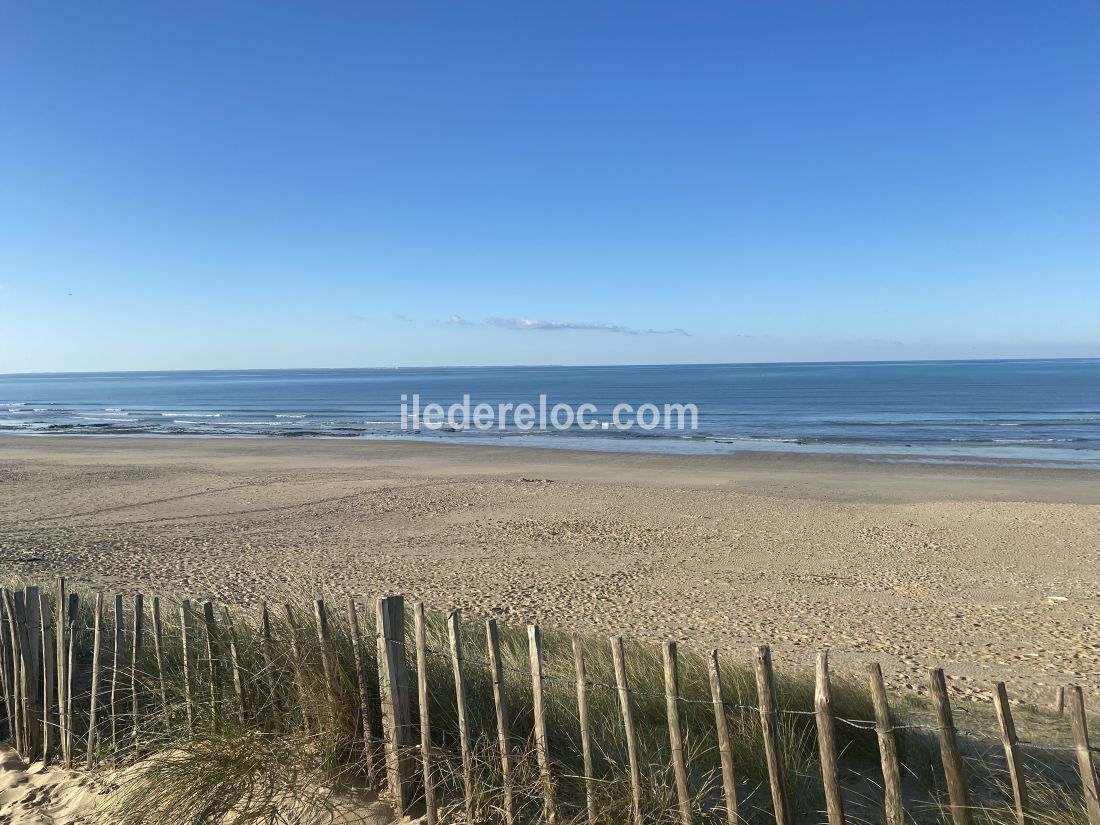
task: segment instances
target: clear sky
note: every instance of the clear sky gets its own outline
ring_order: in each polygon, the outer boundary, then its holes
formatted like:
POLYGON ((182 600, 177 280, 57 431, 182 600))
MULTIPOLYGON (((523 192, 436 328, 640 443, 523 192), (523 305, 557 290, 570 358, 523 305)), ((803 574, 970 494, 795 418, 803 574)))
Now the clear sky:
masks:
POLYGON ((0 372, 61 370, 1100 356, 1100 4, 1089 0, 1049 2, 590 2, 45 2, 9 0, 0 4, 0 372))

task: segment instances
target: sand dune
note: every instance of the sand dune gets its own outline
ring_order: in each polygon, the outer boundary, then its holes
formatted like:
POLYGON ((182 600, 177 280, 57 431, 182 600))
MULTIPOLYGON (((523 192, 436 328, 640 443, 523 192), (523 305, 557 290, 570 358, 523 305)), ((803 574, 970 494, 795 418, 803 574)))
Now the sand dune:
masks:
POLYGON ((40 762, 28 766, 11 747, 0 744, 0 822, 28 825, 91 825, 102 806, 98 785, 92 777, 56 768, 45 769, 40 762))
MULTIPOLYGON (((21 825, 103 825, 117 821, 118 805, 123 804, 115 792, 126 779, 126 772, 103 771, 93 774, 65 770, 60 767, 44 767, 41 762, 26 764, 10 746, 0 744, 0 822, 21 825)), ((390 807, 378 801, 372 793, 368 799, 334 796, 325 812, 324 822, 328 825, 416 825, 417 819, 395 817, 390 807)), ((282 815, 293 821, 296 808, 293 798, 280 802, 282 815)), ((127 770, 140 770, 141 763, 127 770)))

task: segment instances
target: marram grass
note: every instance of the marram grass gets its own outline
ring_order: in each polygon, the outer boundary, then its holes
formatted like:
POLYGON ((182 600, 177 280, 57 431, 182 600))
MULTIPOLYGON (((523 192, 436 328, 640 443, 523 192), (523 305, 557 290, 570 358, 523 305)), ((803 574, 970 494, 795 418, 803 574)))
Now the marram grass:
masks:
MULTIPOLYGON (((124 825, 354 822, 385 786, 374 605, 357 607, 370 719, 366 744, 346 599, 326 602, 329 642, 322 647, 312 600, 269 605, 270 637, 265 645, 259 628, 260 610, 230 610, 232 631, 217 608, 212 665, 207 655, 207 632, 200 603, 192 603, 191 662, 185 679, 179 602, 161 599, 163 674, 157 666, 148 598, 142 658, 138 664, 139 725, 135 736, 131 707, 132 596, 126 599, 124 666, 119 674, 114 737, 109 719, 114 605, 105 599, 96 763, 116 786, 106 820, 124 825), (230 648, 232 638, 243 701, 239 701, 230 648)), ((639 748, 644 819, 653 824, 681 822, 668 733, 661 649, 627 641, 625 654, 639 748)), ((632 793, 623 725, 608 638, 583 637, 598 822, 616 825, 632 821, 632 793)), ((559 822, 587 823, 572 637, 543 628, 543 644, 547 727, 559 822)), ((446 613, 427 612, 427 663, 433 775, 441 822, 466 822, 465 787, 446 613)), ((477 821, 504 822, 502 775, 484 623, 463 621, 462 634, 470 742, 473 808, 477 821)), ((680 647, 680 710, 694 820, 700 823, 727 823, 705 652, 680 647)), ((882 790, 876 734, 866 723, 875 717, 865 684, 833 674, 832 693, 836 724, 842 786, 849 822, 882 822, 882 790)), ((742 822, 774 822, 753 671, 745 659, 721 658, 722 680, 742 822)), ((779 662, 776 683, 786 791, 800 822, 825 822, 810 675, 786 672, 779 662)), ((541 821, 542 787, 536 758, 528 640, 525 627, 500 626, 501 650, 511 728, 512 784, 518 823, 541 821)), ((934 732, 918 726, 898 731, 908 815, 915 822, 950 822, 934 732)), ((1028 757, 1035 825, 1086 823, 1071 753, 1037 750, 1028 757)), ((963 736, 977 824, 1015 823, 1003 754, 994 739, 963 736)), ((82 766, 87 741, 94 596, 84 591, 75 643, 74 755, 82 766)), ((407 604, 406 642, 413 735, 414 786, 421 783, 413 612, 407 604)), ((1033 708, 1016 721, 1052 742, 1068 744, 1064 721, 1033 708)), ((898 726, 928 722, 923 701, 893 696, 898 726)), ((956 725, 994 732, 987 713, 956 705, 956 725)), ((418 801, 409 814, 424 812, 418 801)))

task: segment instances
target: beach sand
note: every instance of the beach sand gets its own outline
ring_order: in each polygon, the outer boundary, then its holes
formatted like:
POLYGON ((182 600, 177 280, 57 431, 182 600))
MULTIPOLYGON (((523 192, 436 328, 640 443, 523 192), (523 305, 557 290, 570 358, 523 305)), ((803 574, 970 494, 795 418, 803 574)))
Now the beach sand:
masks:
MULTIPOLYGON (((60 766, 44 766, 42 761, 27 763, 8 744, 0 744, 0 823, 16 825, 92 825, 118 822, 119 807, 125 810, 127 796, 118 794, 146 763, 116 770, 104 769, 93 774, 80 770, 66 770, 60 766)), ((327 804, 326 825, 417 825, 417 820, 395 817, 391 808, 378 800, 375 794, 353 796, 345 792, 325 797, 327 804)), ((295 805, 293 799, 281 799, 281 813, 292 821, 295 805)), ((311 792, 325 795, 326 789, 311 786, 311 792)))
POLYGON ((216 599, 249 606, 292 590, 338 595, 399 593, 437 607, 458 606, 471 615, 655 640, 674 638, 695 652, 714 646, 747 661, 755 644, 770 642, 778 669, 806 668, 819 647, 829 646, 834 667, 860 675, 867 661, 881 661, 893 686, 923 689, 928 666, 945 666, 955 692, 986 696, 996 680, 1005 680, 1014 696, 1048 704, 1057 685, 1077 681, 1095 698, 1100 680, 1100 474, 1084 471, 921 465, 775 455, 683 457, 387 442, 0 437, 0 554, 7 574, 41 581, 63 573, 79 586, 216 599))
POLYGON ((92 777, 57 767, 47 768, 40 762, 27 765, 8 744, 0 745, 0 823, 26 823, 36 825, 89 825, 101 814, 103 806, 99 787, 92 777))

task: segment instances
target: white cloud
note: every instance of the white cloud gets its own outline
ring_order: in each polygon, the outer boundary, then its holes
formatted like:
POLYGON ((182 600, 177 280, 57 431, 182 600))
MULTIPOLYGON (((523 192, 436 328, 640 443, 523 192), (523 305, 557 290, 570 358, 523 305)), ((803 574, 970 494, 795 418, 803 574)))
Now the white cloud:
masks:
POLYGON ((448 324, 466 326, 486 326, 519 331, 541 331, 545 332, 576 331, 602 332, 631 335, 674 335, 691 336, 685 329, 677 328, 664 330, 648 328, 642 330, 607 322, 574 322, 541 320, 525 318, 514 318, 490 317, 479 323, 467 320, 454 313, 448 320, 448 324))

